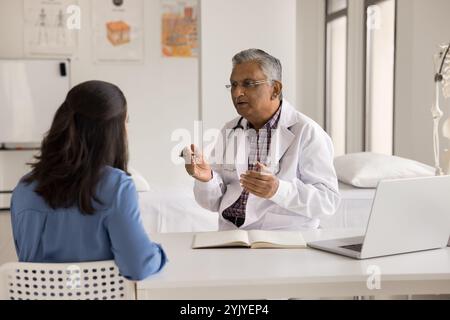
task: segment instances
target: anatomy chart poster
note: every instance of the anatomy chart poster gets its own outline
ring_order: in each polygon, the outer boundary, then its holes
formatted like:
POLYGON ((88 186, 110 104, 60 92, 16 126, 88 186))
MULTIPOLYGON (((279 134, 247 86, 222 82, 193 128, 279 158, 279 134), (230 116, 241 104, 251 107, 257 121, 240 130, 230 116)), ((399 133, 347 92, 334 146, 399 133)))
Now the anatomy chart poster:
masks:
POLYGON ((96 0, 91 2, 93 13, 93 51, 95 62, 109 62, 132 61, 140 62, 143 61, 144 51, 144 32, 143 28, 144 0, 96 0))
POLYGON ((188 58, 193 57, 198 57, 198 4, 197 0, 161 0, 162 14, 162 30, 161 34, 162 50, 163 57, 184 57, 188 58))
POLYGON ((78 35, 81 25, 81 12, 79 8, 77 0, 24 0, 24 48, 26 56, 71 56, 76 53, 78 42, 78 35))

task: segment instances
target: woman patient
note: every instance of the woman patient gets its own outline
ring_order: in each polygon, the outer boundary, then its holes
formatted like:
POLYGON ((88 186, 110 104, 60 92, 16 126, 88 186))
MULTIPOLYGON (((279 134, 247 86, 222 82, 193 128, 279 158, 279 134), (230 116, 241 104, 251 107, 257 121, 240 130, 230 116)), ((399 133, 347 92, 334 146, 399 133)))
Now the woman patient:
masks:
POLYGON ((12 224, 16 250, 20 261, 25 262, 54 263, 63 263, 114 260, 123 276, 132 280, 140 280, 160 270, 166 262, 166 257, 162 247, 149 239, 142 225, 138 203, 138 196, 132 179, 127 172, 128 155, 126 126, 127 118, 127 106, 125 97, 119 88, 109 83, 98 81, 89 81, 76 86, 69 92, 65 101, 56 113, 51 128, 42 143, 41 152, 32 166, 32 171, 23 178, 14 190, 11 205, 12 224))

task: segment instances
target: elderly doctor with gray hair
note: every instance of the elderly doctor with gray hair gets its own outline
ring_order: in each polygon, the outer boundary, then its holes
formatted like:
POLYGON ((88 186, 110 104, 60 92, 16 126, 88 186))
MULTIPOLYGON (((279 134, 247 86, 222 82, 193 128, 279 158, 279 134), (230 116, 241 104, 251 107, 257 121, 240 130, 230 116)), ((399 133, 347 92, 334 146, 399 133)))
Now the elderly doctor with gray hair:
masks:
POLYGON ((282 66, 278 59, 259 49, 248 49, 237 54, 232 58, 233 68, 228 87, 231 91, 232 100, 237 112, 240 116, 225 125, 211 155, 214 161, 210 163, 195 145, 185 148, 184 153, 186 171, 195 179, 194 193, 197 202, 206 209, 219 213, 219 230, 229 230, 239 228, 249 230, 253 229, 266 230, 297 230, 314 229, 320 227, 320 218, 334 214, 340 201, 337 178, 333 163, 333 146, 330 138, 316 122, 296 110, 282 95, 282 66))

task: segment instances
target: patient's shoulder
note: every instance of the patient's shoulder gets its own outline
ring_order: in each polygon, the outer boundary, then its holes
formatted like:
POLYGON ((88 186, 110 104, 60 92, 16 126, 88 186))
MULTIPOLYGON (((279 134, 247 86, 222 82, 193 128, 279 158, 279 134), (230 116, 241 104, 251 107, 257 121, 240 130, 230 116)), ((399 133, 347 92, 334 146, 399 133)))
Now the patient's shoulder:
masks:
POLYGON ((133 178, 125 172, 119 169, 107 166, 104 170, 100 180, 97 187, 97 192, 98 198, 102 200, 103 205, 107 207, 111 206, 114 201, 119 195, 120 191, 126 186, 131 184, 134 188, 133 178))
POLYGON ((116 189, 120 187, 121 185, 129 183, 133 183, 132 177, 128 174, 122 170, 108 166, 106 166, 101 177, 101 179, 99 183, 99 187, 107 188, 112 189, 116 189))
POLYGON ((117 168, 114 168, 110 166, 105 166, 103 173, 102 179, 117 181, 121 181, 130 178, 130 176, 124 171, 117 168))
POLYGON ((12 194, 11 203, 14 212, 20 212, 31 208, 38 209, 42 211, 50 211, 51 209, 42 197, 38 195, 35 191, 37 184, 35 181, 31 182, 24 182, 30 176, 27 174, 19 181, 17 185, 14 189, 12 194))

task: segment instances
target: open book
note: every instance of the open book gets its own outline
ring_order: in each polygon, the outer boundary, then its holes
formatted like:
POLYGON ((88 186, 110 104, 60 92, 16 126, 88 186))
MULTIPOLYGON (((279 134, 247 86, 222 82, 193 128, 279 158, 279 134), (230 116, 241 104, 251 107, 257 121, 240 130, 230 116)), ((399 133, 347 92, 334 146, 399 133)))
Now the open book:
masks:
POLYGON ((211 232, 199 233, 195 235, 192 249, 207 248, 234 247, 265 248, 306 248, 306 243, 299 231, 271 231, 253 230, 249 231, 241 230, 232 230, 230 231, 211 232))

